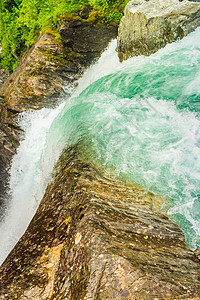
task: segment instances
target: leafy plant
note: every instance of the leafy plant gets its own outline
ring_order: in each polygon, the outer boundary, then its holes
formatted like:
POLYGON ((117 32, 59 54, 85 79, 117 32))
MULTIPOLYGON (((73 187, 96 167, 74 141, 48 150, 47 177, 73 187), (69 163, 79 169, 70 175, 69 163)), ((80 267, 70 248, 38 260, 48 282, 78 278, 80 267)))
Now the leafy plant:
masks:
POLYGON ((70 18, 80 18, 78 14, 85 5, 90 5, 93 9, 90 13, 90 18, 86 21, 93 23, 98 19, 98 22, 109 24, 113 22, 119 23, 123 13, 123 9, 128 0, 121 1, 107 0, 1 0, 0 7, 0 37, 3 53, 1 61, 1 67, 6 67, 9 72, 13 72, 16 67, 19 60, 27 48, 31 46, 37 39, 39 32, 43 33, 47 30, 58 30, 58 20, 64 18, 72 17, 70 18))

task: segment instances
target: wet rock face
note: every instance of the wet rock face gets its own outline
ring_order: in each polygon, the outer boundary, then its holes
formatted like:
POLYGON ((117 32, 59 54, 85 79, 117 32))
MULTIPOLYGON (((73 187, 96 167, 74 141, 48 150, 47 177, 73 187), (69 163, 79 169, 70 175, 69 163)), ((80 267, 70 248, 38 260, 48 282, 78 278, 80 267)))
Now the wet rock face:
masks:
POLYGON ((183 37, 197 28, 200 24, 200 4, 190 1, 185 0, 181 2, 177 0, 152 0, 148 1, 142 0, 132 0, 126 5, 125 14, 121 21, 119 28, 118 41, 118 46, 117 48, 120 61, 126 60, 130 57, 140 55, 149 55, 156 52, 159 49, 165 46, 165 45, 183 37))
POLYGON ((111 26, 92 26, 79 21, 78 24, 75 22, 67 22, 62 24, 60 31, 62 42, 58 40, 52 34, 44 34, 38 38, 37 42, 25 54, 14 73, 10 76, 0 89, 0 95, 3 99, 8 109, 15 112, 20 112, 29 109, 37 109, 54 105, 56 101, 55 97, 60 95, 63 90, 63 85, 67 83, 71 84, 80 77, 81 73, 85 70, 85 67, 92 63, 93 60, 98 57, 111 39, 117 37, 117 27, 111 26))
POLYGON ((62 68, 64 63, 63 58, 64 55, 61 43, 56 40, 54 36, 46 34, 43 34, 38 40, 33 46, 33 47, 26 52, 15 71, 7 80, 0 89, 0 94, 4 99, 4 103, 6 104, 7 108, 15 112, 23 111, 29 109, 37 109, 45 106, 48 102, 47 98, 61 92, 62 76, 63 71, 62 68))
POLYGON ((92 26, 88 23, 84 23, 80 21, 75 21, 71 22, 65 21, 62 25, 60 29, 60 33, 62 41, 65 47, 69 47, 69 48, 77 61, 77 57, 81 65, 86 66, 93 60, 100 55, 101 49, 105 49, 105 48, 110 40, 117 37, 117 26, 96 25, 92 26))
POLYGON ((21 132, 23 131, 19 130, 11 124, 5 124, 1 122, 0 123, 0 218, 1 216, 1 206, 3 203, 3 199, 5 198, 5 194, 7 185, 8 175, 7 167, 9 166, 10 158, 11 158, 13 154, 15 154, 17 147, 19 144, 19 137, 21 132))
POLYGON ((116 181, 103 177, 97 169, 82 160, 73 149, 68 149, 61 159, 62 163, 53 183, 49 185, 36 214, 24 235, 17 244, 0 269, 0 299, 108 299, 200 299, 200 262, 197 256, 184 244, 184 236, 180 229, 166 217, 154 210, 154 206, 160 199, 138 187, 126 186, 116 181))

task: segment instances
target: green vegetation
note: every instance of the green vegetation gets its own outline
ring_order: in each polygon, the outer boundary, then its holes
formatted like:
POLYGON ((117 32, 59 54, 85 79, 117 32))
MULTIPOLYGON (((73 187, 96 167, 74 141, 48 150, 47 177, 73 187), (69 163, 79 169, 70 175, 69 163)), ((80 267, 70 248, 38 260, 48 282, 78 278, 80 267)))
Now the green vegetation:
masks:
POLYGON ((36 40, 40 32, 44 32, 47 30, 53 31, 58 37, 58 29, 59 21, 64 18, 69 20, 76 19, 74 20, 81 19, 81 15, 80 13, 86 5, 90 5, 89 17, 82 21, 93 23, 102 22, 109 25, 111 22, 119 23, 123 13, 123 9, 128 0, 121 1, 107 0, 0 0, 0 38, 2 45, 3 55, 0 63, 2 67, 6 67, 9 72, 12 72, 16 67, 19 60, 27 48, 31 46, 36 40))

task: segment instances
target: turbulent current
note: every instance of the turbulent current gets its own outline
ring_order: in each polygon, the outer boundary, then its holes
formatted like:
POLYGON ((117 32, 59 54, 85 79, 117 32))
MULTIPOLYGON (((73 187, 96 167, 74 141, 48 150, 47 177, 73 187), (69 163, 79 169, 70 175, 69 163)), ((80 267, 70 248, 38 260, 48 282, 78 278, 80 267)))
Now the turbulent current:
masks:
POLYGON ((0 259, 3 260, 25 230, 38 205, 46 186, 51 179, 51 174, 54 165, 64 147, 80 143, 92 160, 106 172, 137 184, 156 194, 164 196, 166 203, 163 203, 163 212, 168 207, 168 216, 181 227, 185 234, 187 243, 192 250, 200 247, 200 67, 200 28, 187 37, 160 50, 155 54, 148 57, 143 56, 132 58, 122 63, 118 62, 117 55, 115 51, 117 41, 113 41, 97 63, 86 72, 73 92, 70 98, 62 99, 62 103, 55 109, 44 109, 36 112, 23 114, 19 122, 25 131, 25 136, 12 163, 10 187, 10 199, 4 219, 0 225, 1 244, 0 249, 0 259))

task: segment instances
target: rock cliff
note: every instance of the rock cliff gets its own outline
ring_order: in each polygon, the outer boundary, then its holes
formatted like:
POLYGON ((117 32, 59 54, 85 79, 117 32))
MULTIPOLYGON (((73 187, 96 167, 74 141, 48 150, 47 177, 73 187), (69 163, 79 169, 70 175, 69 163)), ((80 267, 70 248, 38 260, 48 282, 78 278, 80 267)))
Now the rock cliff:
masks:
MULTIPOLYGON (((0 268, 0 299, 113 299, 200 299, 200 269, 199 250, 195 254, 185 245, 183 232, 175 224, 157 210, 159 204, 163 199, 135 186, 105 177, 94 165, 84 157, 78 146, 71 149, 66 149, 58 163, 54 180, 48 187, 37 211, 27 230, 0 268)), ((52 96, 59 95, 62 91, 62 86, 66 81, 73 84, 87 66, 98 56, 110 39, 116 36, 116 28, 99 25, 94 26, 78 21, 64 21, 60 29, 62 44, 51 34, 47 33, 39 37, 35 45, 27 51, 15 73, 8 79, 0 90, 5 103, 1 107, 0 141, 2 145, 0 151, 0 166, 6 166, 18 143, 19 130, 13 121, 13 115, 20 111, 54 105, 52 96)), ((153 51, 176 38, 181 37, 196 26, 198 12, 193 3, 190 16, 182 12, 180 24, 173 21, 173 12, 170 20, 162 14, 152 18, 152 10, 149 11, 148 32, 153 32, 149 36, 154 44, 153 51), (167 38, 156 43, 154 25, 167 38), (172 27, 177 29, 172 37, 172 27)), ((136 17, 142 27, 138 31, 144 33, 147 27, 142 22, 147 19, 145 7, 144 12, 135 11, 136 17)), ((150 54, 146 39, 140 39, 136 44, 150 54)), ((141 9, 141 5, 150 5, 156 1, 150 1, 137 6, 133 10, 141 9)), ((121 55, 121 60, 127 58, 131 53, 121 55)), ((124 48, 119 43, 121 37, 118 38, 118 50, 124 48)), ((126 15, 133 15, 127 7, 126 15)), ((122 25, 127 22, 123 18, 122 25)))
POLYGON ((0 95, 4 100, 4 105, 9 110, 13 112, 20 112, 29 109, 37 109, 50 106, 55 105, 55 100, 51 101, 62 92, 64 83, 71 83, 78 79, 84 70, 94 59, 98 57, 102 51, 107 45, 109 41, 117 36, 117 26, 92 25, 79 21, 63 22, 60 29, 61 42, 52 34, 44 34, 40 36, 35 44, 26 52, 15 71, 0 88, 0 95))
POLYGON ((119 26, 118 43, 117 49, 120 61, 125 60, 130 57, 140 55, 149 55, 156 52, 159 49, 163 47, 168 43, 170 43, 180 38, 180 39, 197 28, 200 24, 200 3, 185 0, 181 2, 177 0, 153 0, 149 1, 141 0, 133 0, 128 3, 125 10, 125 14, 119 26))
POLYGON ((145 191, 141 188, 129 186, 105 177, 93 166, 83 159, 75 149, 69 149, 62 155, 55 180, 48 187, 35 216, 24 235, 3 264, 0 271, 0 299, 94 299, 127 299, 200 299, 200 261, 184 243, 184 236, 180 229, 165 216, 155 211, 157 204, 161 199, 145 191))

